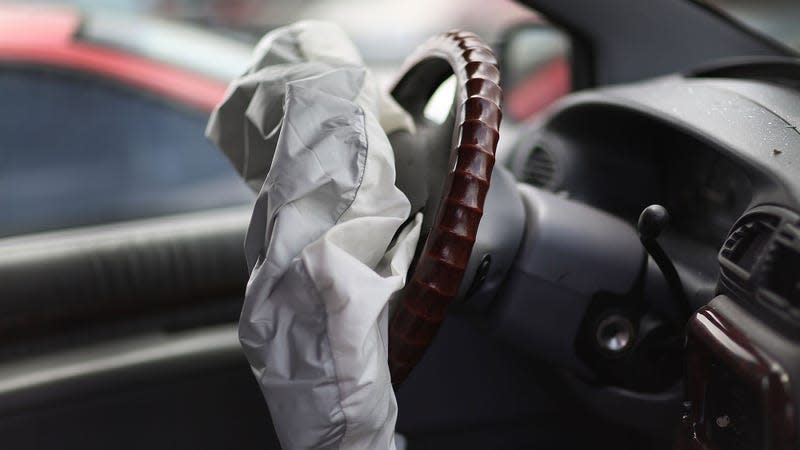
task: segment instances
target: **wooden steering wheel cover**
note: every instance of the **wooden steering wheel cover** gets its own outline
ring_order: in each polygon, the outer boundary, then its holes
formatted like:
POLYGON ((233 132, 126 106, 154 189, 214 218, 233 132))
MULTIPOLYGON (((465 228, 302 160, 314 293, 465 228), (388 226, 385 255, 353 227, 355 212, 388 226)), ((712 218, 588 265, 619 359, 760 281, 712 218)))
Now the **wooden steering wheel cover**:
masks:
POLYGON ((414 53, 407 64, 410 69, 433 58, 447 60, 456 78, 455 123, 451 160, 455 168, 447 175, 442 192, 442 197, 430 231, 406 286, 398 295, 398 306, 389 326, 389 365, 393 385, 399 385, 420 359, 431 342, 444 318, 448 306, 458 293, 476 237, 493 169, 501 119, 502 92, 499 86, 500 76, 496 58, 490 47, 474 34, 460 31, 452 31, 431 39, 414 53))

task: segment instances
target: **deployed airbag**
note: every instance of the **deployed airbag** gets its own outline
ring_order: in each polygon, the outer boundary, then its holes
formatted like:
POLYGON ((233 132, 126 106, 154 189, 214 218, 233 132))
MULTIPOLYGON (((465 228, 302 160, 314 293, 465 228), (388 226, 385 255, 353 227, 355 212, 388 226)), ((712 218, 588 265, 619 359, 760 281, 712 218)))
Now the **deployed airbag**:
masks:
POLYGON ((286 449, 304 448, 393 449, 397 407, 387 365, 388 302, 392 294, 402 288, 419 236, 421 215, 406 224, 411 204, 395 184, 394 156, 386 133, 414 127, 410 117, 386 94, 381 94, 353 45, 338 27, 320 22, 302 22, 270 32, 258 44, 249 70, 231 84, 225 98, 212 114, 207 132, 258 195, 244 245, 250 275, 239 325, 239 338, 268 404, 281 444, 286 449))

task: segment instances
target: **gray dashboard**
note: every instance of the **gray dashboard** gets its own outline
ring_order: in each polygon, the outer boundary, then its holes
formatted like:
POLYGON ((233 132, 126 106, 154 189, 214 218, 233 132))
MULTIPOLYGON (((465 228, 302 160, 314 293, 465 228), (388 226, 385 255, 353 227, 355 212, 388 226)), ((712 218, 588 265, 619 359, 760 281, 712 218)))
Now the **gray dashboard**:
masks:
POLYGON ((777 84, 750 80, 673 76, 573 95, 522 133, 510 163, 518 179, 565 195, 634 222, 643 208, 652 203, 663 203, 671 213, 671 228, 665 236, 667 251, 694 269, 693 274, 713 283, 718 272, 716 254, 733 224, 743 212, 757 205, 777 205, 796 210, 800 199, 800 135, 796 127, 800 118, 800 92, 777 84))
MULTIPOLYGON (((800 332, 800 285, 798 279, 800 260, 800 98, 796 81, 759 78, 755 66, 743 71, 739 68, 710 75, 673 75, 653 80, 573 94, 522 132, 509 164, 518 180, 611 214, 634 227, 642 210, 653 203, 666 206, 670 216, 669 226, 658 240, 677 270, 693 313, 686 326, 688 343, 687 379, 689 395, 666 400, 653 396, 639 402, 637 416, 683 401, 686 437, 720 450, 732 448, 737 436, 748 436, 753 444, 795 435, 797 417, 781 411, 795 411, 800 398, 789 381, 800 375, 800 355, 796 350, 800 332), (728 431, 714 427, 714 415, 735 410, 737 415, 728 431), (763 359, 751 367, 735 351, 740 347, 763 359), (783 384, 781 394, 768 394, 766 388, 752 380, 783 384), (732 404, 732 397, 752 399, 751 403, 732 404)), ((608 411, 623 398, 636 398, 634 390, 595 401, 595 411, 608 411)), ((581 396, 600 398, 578 381, 581 396)), ((636 416, 621 420, 633 425, 636 416)), ((645 290, 644 301, 653 303, 645 290)))

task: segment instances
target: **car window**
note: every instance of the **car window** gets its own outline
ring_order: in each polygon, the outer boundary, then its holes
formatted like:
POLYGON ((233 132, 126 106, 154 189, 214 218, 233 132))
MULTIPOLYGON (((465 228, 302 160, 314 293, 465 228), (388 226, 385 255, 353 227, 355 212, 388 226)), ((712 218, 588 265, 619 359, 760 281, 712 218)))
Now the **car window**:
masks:
POLYGON ((784 44, 796 52, 800 52, 800 7, 800 3, 796 0, 694 0, 718 9, 749 28, 784 44))
POLYGON ((0 216, 0 236, 125 220, 246 203, 252 201, 253 195, 240 179, 226 159, 203 137, 207 114, 184 109, 143 93, 85 75, 33 68, 1 67, 0 73, 0 204, 4 212, 0 216))
POLYGON ((206 30, 152 17, 124 14, 105 13, 86 14, 76 39, 83 41, 121 50, 221 80, 226 81, 237 77, 243 73, 249 63, 252 45, 206 30))

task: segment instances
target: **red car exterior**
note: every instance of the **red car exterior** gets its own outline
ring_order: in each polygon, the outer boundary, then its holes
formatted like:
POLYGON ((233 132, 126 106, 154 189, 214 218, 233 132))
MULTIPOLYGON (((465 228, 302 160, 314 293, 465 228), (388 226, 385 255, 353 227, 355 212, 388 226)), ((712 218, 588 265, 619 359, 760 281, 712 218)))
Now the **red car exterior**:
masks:
POLYGON ((78 36, 81 25, 81 15, 77 10, 66 7, 16 5, 0 7, 0 63, 26 63, 78 70, 115 80, 178 101, 198 110, 211 111, 224 94, 227 83, 180 68, 96 43, 81 41, 78 36))

